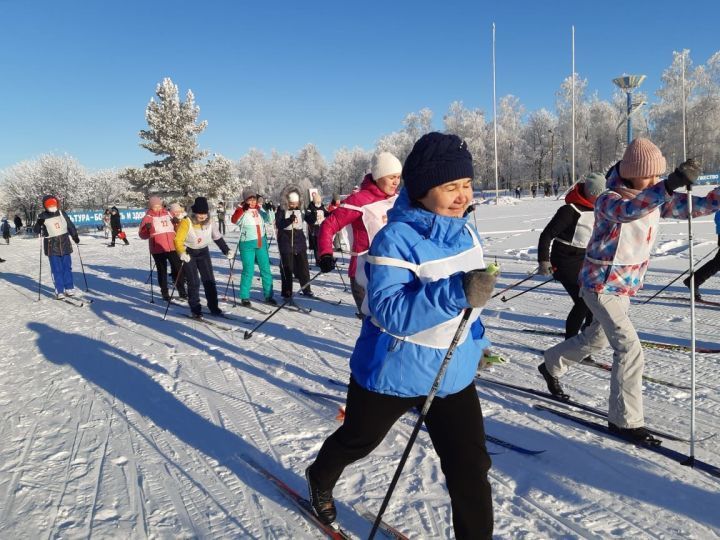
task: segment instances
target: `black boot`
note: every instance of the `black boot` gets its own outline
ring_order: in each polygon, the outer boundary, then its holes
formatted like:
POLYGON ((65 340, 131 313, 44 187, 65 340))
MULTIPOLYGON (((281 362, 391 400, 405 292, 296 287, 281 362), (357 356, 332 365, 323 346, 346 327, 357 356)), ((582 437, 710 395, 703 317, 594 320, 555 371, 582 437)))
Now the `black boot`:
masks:
POLYGON ((649 446, 658 446, 662 444, 662 441, 653 436, 645 427, 631 428, 622 428, 612 423, 608 422, 608 427, 610 432, 634 444, 649 446))
POLYGON ((268 304, 273 306, 277 306, 278 304, 276 300, 271 296, 271 297, 266 298, 265 301, 268 304))
POLYGON ((168 301, 172 300, 171 299, 170 295, 167 289, 161 289, 161 293, 163 300, 168 301))
POLYGON ((251 307, 252 305, 249 299, 241 299, 240 304, 245 307, 251 307))
POLYGON ((551 375, 547 369, 547 368, 544 362, 538 366, 538 370, 544 378, 549 391, 555 398, 561 401, 567 401, 571 398, 563 391, 558 378, 551 375))
POLYGON ((310 502, 315 513, 318 517, 320 521, 328 525, 332 524, 335 521, 337 512, 332 494, 332 490, 322 490, 312 481, 310 473, 310 467, 308 467, 305 472, 308 488, 310 502))
MULTIPOLYGON (((695 282, 694 294, 696 302, 697 301, 701 301, 702 299, 701 295, 699 292, 699 286, 702 284, 698 282, 696 277, 695 282)), ((684 280, 683 279, 683 283, 689 290, 690 286, 690 279, 689 277, 684 280)))

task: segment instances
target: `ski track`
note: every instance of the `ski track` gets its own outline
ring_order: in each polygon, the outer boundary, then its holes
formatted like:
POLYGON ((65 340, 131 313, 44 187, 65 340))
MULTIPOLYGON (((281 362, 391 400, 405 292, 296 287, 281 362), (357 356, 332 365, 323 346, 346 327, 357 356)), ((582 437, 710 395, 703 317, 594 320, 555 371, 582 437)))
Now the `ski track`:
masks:
MULTIPOLYGON (((83 235, 83 256, 94 305, 79 308, 50 300, 49 268, 44 258, 42 300, 37 303, 37 242, 14 241, 2 270, 11 278, 0 281, 0 300, 18 311, 0 342, 7 354, 0 364, 7 377, 0 384, 0 436, 7 442, 0 455, 0 535, 14 538, 36 530, 44 537, 211 538, 309 538, 321 535, 279 495, 265 496, 266 483, 238 459, 223 463, 155 425, 153 420, 86 381, 71 368, 47 363, 34 343, 36 333, 24 326, 29 320, 53 320, 64 332, 81 333, 149 363, 136 367, 192 411, 257 448, 294 487, 301 487, 304 469, 336 425, 337 404, 298 393, 297 387, 342 395, 326 378, 348 380, 348 359, 360 326, 349 293, 344 293, 337 273, 322 275, 315 285, 327 284, 344 303, 338 306, 312 301, 310 315, 282 310, 249 340, 242 340, 243 325, 229 321, 234 333, 177 319, 161 322, 164 303, 149 304, 146 244, 131 237, 131 246, 111 250, 96 244, 98 236, 83 235)), ((505 452, 494 456, 490 477, 494 494, 497 538, 720 538, 717 519, 696 519, 685 507, 708 508, 701 498, 684 506, 666 503, 663 494, 635 496, 631 471, 651 481, 648 488, 672 485, 681 501, 697 492, 717 493, 720 480, 535 411, 531 404, 543 400, 483 386, 483 409, 492 434, 524 446, 548 450, 534 457, 505 452)), ((561 327, 571 304, 560 284, 552 283, 517 300, 491 302, 484 316, 495 349, 511 361, 489 371, 507 382, 543 388, 536 367, 540 358, 523 347, 549 347, 561 338, 523 333, 521 327, 561 327)), ((421 433, 386 514, 387 520, 412 537, 452 538, 450 506, 438 460, 426 434, 421 433)), ((485 236, 487 254, 502 260, 503 272, 497 287, 506 287, 533 267, 538 233, 560 202, 525 200, 519 206, 479 207, 478 229, 533 228, 537 231, 485 236)), ((374 453, 346 470, 335 490, 351 532, 362 530, 344 511, 359 502, 376 511, 413 425, 412 416, 399 421, 374 453)), ((633 305, 631 315, 642 337, 664 341, 688 338, 689 306, 658 299, 646 305, 633 305)), ((689 431, 689 392, 645 382, 645 412, 651 426, 684 435, 689 431)), ((718 355, 697 355, 697 435, 717 432, 720 413, 718 355)), ((656 259, 646 277, 648 295, 666 284, 688 256, 674 233, 661 229, 658 244, 665 255, 656 259)), ((601 408, 607 407, 608 373, 594 368, 571 369, 564 381, 577 399, 601 408)), ((646 374, 657 378, 690 382, 689 353, 646 348, 646 374)), ((698 309, 697 338, 704 343, 719 343, 720 309, 698 309)), ((716 464, 717 437, 696 444, 697 457, 716 464)), ((226 282, 229 267, 212 249, 218 284, 226 282)), ((715 277, 706 284, 708 299, 718 299, 715 277)), ((712 225, 699 224, 697 236, 713 237, 712 225)), ((259 322, 264 315, 237 312, 245 320, 259 322)), ((681 295, 685 287, 675 285, 666 292, 681 295)), ((686 443, 666 443, 686 453, 686 443)), ((596 358, 610 364, 608 351, 596 358)), ((176 315, 188 309, 172 306, 176 315)))

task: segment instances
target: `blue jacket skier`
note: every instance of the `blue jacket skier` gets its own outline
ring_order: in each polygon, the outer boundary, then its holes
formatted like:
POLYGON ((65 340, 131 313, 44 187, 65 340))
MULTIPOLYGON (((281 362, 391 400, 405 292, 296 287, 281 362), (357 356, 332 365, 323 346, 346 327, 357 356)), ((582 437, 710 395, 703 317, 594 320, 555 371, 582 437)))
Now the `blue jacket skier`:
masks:
POLYGON ((368 252, 358 260, 358 279, 366 281, 367 292, 362 308, 366 318, 350 360, 351 374, 343 425, 325 441, 314 463, 306 471, 312 507, 322 522, 331 523, 336 515, 332 489, 346 466, 372 453, 399 417, 424 403, 465 310, 473 308, 464 334, 459 341, 425 422, 445 475, 452 506, 455 538, 483 539, 492 537, 493 524, 491 490, 486 476, 491 464, 486 448, 481 406, 473 382, 484 349, 489 345, 479 314, 493 292, 496 276, 486 272, 478 232, 468 223, 465 212, 472 200, 472 158, 464 142, 454 135, 430 133, 418 140, 402 168, 405 185, 388 217, 388 224, 377 233, 368 252))

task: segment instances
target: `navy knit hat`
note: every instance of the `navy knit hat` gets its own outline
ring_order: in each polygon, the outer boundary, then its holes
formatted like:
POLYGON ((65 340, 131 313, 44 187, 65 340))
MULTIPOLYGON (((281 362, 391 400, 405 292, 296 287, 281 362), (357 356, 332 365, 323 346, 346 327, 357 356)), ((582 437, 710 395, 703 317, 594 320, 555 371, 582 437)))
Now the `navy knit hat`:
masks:
POLYGON ((412 150, 406 159, 402 173, 405 188, 411 200, 421 199, 432 188, 457 179, 474 177, 472 158, 465 142, 455 135, 432 132, 421 137, 415 144, 412 150))
POLYGON ((192 205, 191 209, 194 214, 209 214, 209 207, 207 199, 204 197, 197 197, 192 205))

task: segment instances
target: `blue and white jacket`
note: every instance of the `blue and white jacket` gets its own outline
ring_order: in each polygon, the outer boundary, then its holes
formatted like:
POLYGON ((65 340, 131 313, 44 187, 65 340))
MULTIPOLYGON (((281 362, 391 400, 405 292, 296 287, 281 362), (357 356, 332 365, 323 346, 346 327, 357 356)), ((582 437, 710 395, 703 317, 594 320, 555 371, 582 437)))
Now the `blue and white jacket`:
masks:
MULTIPOLYGON (((463 289, 463 275, 466 271, 485 268, 477 233, 465 218, 444 217, 412 205, 404 188, 388 216, 388 224, 378 232, 371 245, 364 267, 367 276, 366 301, 364 308, 368 311, 350 361, 352 376, 359 385, 374 392, 403 397, 423 396, 428 394, 465 309, 470 307, 463 289)), ((491 344, 484 336, 485 329, 479 318, 480 309, 475 309, 469 321, 467 329, 453 355, 437 395, 441 397, 458 392, 473 382, 483 350, 491 344)))

